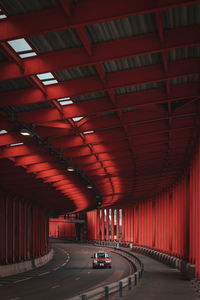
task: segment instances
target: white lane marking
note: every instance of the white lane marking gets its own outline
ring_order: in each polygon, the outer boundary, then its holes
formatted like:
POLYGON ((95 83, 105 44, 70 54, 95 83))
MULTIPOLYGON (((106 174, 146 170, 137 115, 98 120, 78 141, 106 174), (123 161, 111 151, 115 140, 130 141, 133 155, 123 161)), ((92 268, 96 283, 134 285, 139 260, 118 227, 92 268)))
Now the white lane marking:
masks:
POLYGON ((32 278, 33 277, 30 277, 26 278, 15 281, 13 282, 16 283, 26 281, 32 278))
POLYGON ((66 265, 66 262, 61 265, 62 267, 66 265))
POLYGON ((53 269, 55 271, 61 268, 59 267, 57 267, 53 269))
POLYGON ((78 277, 74 280, 79 280, 81 278, 79 277, 78 277))
POLYGON ((38 275, 38 276, 42 276, 50 273, 50 271, 46 272, 45 272, 38 275))
POLYGON ((13 298, 8 299, 10 300, 17 300, 21 298, 19 297, 15 297, 13 298))
POLYGON ((60 287, 60 285, 56 285, 51 287, 52 289, 56 289, 56 288, 60 287))

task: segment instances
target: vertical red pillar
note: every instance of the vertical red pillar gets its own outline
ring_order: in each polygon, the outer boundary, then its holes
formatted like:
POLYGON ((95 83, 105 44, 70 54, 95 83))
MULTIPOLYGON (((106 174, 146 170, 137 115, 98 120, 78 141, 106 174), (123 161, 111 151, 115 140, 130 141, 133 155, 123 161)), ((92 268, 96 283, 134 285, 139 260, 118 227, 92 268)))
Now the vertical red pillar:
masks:
POLYGON ((118 243, 119 241, 119 210, 117 207, 116 212, 116 239, 118 243))
POLYGON ((114 210, 112 207, 111 212, 111 241, 114 241, 114 210))
POLYGON ((105 224, 104 220, 105 218, 104 209, 102 209, 101 212, 102 212, 101 217, 101 227, 102 241, 106 240, 105 239, 105 224))
POLYGON ((106 212, 106 240, 109 241, 109 229, 110 225, 109 218, 109 210, 107 207, 106 212))
POLYGON ((100 240, 100 211, 98 208, 97 213, 97 226, 96 227, 97 231, 96 232, 96 236, 97 240, 100 240))

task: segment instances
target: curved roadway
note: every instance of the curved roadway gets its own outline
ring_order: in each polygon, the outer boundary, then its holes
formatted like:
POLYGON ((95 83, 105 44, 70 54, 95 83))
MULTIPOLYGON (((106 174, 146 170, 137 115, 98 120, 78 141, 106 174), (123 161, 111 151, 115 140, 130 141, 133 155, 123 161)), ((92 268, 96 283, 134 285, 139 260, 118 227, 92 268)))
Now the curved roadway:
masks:
POLYGON ((21 274, 0 279, 0 300, 20 300, 45 299, 43 300, 67 299, 80 293, 85 292, 96 287, 118 280, 130 274, 132 269, 127 260, 120 256, 114 253, 111 253, 112 259, 112 269, 92 269, 91 258, 93 253, 103 248, 77 243, 67 243, 60 241, 54 241, 52 244, 54 251, 54 259, 44 266, 21 274))

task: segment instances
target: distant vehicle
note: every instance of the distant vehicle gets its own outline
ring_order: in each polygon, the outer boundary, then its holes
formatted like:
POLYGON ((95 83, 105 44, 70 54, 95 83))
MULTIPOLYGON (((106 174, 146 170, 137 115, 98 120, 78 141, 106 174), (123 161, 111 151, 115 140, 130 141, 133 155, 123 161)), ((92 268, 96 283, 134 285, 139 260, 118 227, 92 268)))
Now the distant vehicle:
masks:
POLYGON ((110 256, 107 252, 101 251, 95 253, 94 254, 92 257, 91 256, 92 260, 93 268, 106 267, 112 268, 111 267, 111 258, 110 256))

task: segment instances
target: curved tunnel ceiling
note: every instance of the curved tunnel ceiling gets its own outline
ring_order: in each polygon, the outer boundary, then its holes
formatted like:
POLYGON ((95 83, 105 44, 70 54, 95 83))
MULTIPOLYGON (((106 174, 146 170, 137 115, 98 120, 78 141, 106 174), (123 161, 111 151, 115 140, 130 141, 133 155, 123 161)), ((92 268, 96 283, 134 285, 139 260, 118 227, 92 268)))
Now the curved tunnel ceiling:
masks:
POLYGON ((151 197, 173 184, 187 166, 196 131, 199 130, 200 32, 200 1, 167 0, 157 1, 155 7, 152 1, 136 1, 65 0, 38 1, 0 0, 0 93, 0 161, 1 187, 49 209, 51 213, 60 213, 90 209, 97 207, 129 205, 134 202, 151 197), (21 135, 23 129, 31 133, 30 137, 21 135))

